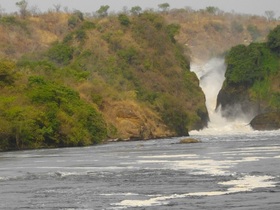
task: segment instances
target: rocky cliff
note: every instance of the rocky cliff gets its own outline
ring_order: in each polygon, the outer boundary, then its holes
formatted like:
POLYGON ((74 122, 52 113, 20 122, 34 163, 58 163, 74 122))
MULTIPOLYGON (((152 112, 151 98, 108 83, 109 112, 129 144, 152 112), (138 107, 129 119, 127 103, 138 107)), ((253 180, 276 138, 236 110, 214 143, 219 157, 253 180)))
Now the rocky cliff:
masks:
POLYGON ((217 100, 217 106, 221 106, 222 111, 224 116, 231 118, 235 118, 244 114, 254 119, 250 122, 253 128, 262 130, 269 129, 279 129, 279 111, 280 99, 279 95, 280 87, 280 59, 279 55, 280 49, 280 26, 278 26, 268 34, 267 42, 261 43, 253 43, 248 46, 242 45, 235 46, 227 53, 226 57, 227 69, 225 74, 226 78, 217 100))

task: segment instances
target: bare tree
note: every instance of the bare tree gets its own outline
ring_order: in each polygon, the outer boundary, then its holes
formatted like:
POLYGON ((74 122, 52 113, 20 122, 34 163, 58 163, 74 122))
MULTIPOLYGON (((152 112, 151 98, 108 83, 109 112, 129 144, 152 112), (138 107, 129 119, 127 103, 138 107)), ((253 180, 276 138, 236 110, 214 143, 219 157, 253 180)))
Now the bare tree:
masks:
POLYGON ((61 8, 61 5, 59 4, 55 4, 53 5, 55 9, 55 12, 59 13, 61 8))
POLYGON ((275 19, 275 12, 270 10, 271 11, 265 11, 265 15, 268 21, 271 21, 275 19))
POLYGON ((124 14, 128 14, 129 13, 127 5, 126 7, 125 5, 122 9, 122 13, 124 14))
POLYGON ((66 5, 64 8, 64 12, 67 13, 69 13, 69 9, 66 5))
POLYGON ((30 10, 30 12, 32 16, 36 16, 40 14, 41 12, 37 5, 33 6, 32 6, 30 10))
POLYGON ((190 6, 185 6, 185 8, 184 8, 186 12, 190 13, 194 11, 190 6))
POLYGON ((4 15, 5 9, 1 7, 1 4, 0 7, 0 17, 2 17, 3 13, 4 15))
POLYGON ((26 17, 28 14, 28 9, 27 11, 28 3, 28 2, 24 0, 20 0, 22 1, 16 2, 16 6, 18 6, 20 11, 20 16, 21 14, 22 18, 26 18, 26 17))

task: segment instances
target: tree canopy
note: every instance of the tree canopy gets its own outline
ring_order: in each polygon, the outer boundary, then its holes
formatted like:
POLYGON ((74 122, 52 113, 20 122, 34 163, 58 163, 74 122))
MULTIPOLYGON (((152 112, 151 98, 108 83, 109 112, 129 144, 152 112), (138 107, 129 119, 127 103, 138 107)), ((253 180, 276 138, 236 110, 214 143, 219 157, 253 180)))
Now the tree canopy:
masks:
POLYGON ((269 33, 268 37, 268 41, 267 43, 269 47, 271 50, 279 55, 280 55, 280 25, 279 25, 269 33))

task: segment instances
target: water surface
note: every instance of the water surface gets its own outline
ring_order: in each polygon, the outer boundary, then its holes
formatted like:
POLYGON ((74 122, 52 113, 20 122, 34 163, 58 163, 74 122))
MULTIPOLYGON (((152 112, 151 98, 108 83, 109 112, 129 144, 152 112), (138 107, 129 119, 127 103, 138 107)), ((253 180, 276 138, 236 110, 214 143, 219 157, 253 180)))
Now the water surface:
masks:
POLYGON ((145 141, 112 143, 93 147, 40 150, 0 153, 0 209, 96 209, 167 209, 243 209, 280 209, 280 131, 272 132, 253 132, 245 134, 217 135, 204 135, 192 136, 200 139, 203 143, 191 144, 178 144, 179 138, 145 141))

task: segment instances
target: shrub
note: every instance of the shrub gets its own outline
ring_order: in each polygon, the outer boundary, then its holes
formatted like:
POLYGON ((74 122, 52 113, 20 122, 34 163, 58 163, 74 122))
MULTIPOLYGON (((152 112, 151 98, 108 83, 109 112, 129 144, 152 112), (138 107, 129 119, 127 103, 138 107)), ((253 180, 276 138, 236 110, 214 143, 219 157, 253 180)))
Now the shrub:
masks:
POLYGON ((78 10, 75 10, 73 14, 72 14, 68 20, 68 25, 70 28, 74 28, 80 23, 84 21, 83 13, 78 10))
POLYGON ((188 128, 187 130, 188 122, 189 122, 188 115, 183 111, 177 107, 171 106, 173 107, 166 107, 166 109, 162 111, 162 117, 164 121, 171 129, 171 130, 175 131, 178 136, 188 136, 188 128))
POLYGON ((73 57, 74 50, 73 47, 68 46, 67 44, 63 43, 56 42, 52 47, 48 50, 47 55, 50 59, 58 63, 59 64, 68 64, 73 57))
POLYGON ((84 21, 81 27, 81 29, 86 30, 95 29, 96 27, 95 23, 88 21, 84 21))
POLYGON ((5 60, 0 61, 0 87, 2 86, 9 85, 13 84, 15 80, 15 72, 14 74, 15 63, 11 61, 5 60))
POLYGON ((16 16, 4 16, 0 18, 0 22, 1 24, 10 25, 17 25, 18 23, 18 22, 15 17, 16 16))
POLYGON ((86 38, 87 40, 87 36, 85 31, 81 29, 79 31, 78 29, 75 33, 75 37, 78 41, 83 42, 85 41, 86 38))
POLYGON ((129 26, 131 23, 127 15, 123 14, 120 14, 118 17, 118 19, 122 25, 127 26, 129 26))
POLYGON ((280 25, 277 26, 277 27, 270 32, 268 36, 268 40, 267 42, 268 46, 271 50, 279 55, 280 55, 280 25))
POLYGON ((170 38, 172 42, 176 42, 175 37, 174 39, 175 35, 177 35, 180 31, 180 25, 178 24, 171 24, 169 25, 168 25, 166 29, 167 29, 167 34, 168 32, 169 38, 170 38))
POLYGON ((118 56, 125 60, 128 64, 133 64, 134 62, 137 58, 138 53, 135 48, 131 47, 130 47, 126 49, 122 49, 117 52, 118 56))

